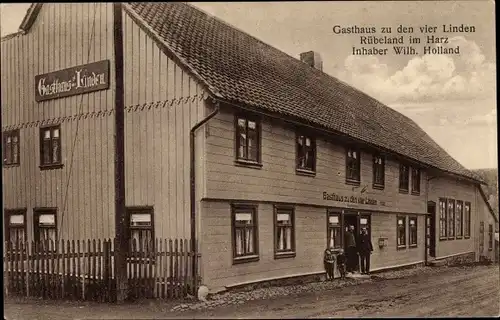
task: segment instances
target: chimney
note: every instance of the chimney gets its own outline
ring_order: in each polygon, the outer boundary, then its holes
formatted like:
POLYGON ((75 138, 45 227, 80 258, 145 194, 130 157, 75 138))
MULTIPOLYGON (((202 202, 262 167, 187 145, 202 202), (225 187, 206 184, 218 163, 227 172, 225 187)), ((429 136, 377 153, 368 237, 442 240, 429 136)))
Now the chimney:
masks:
POLYGON ((317 52, 312 51, 308 51, 300 54, 300 60, 308 65, 321 71, 323 66, 321 57, 320 56, 317 52))

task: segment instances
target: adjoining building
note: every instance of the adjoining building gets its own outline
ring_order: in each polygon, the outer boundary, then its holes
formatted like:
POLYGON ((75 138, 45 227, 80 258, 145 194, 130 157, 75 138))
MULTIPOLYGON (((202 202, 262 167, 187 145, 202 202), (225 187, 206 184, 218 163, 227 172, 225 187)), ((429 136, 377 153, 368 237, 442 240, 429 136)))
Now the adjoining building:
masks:
MULTIPOLYGON (((437 259, 478 260, 482 216, 481 179, 457 162, 426 134, 415 122, 360 91, 323 72, 321 58, 315 52, 304 52, 300 61, 186 3, 130 3, 124 5, 124 44, 126 201, 131 238, 189 238, 193 227, 200 245, 202 281, 212 289, 277 278, 323 274, 322 255, 326 246, 342 247, 345 225, 368 228, 374 246, 372 270, 420 264, 437 259), (192 127, 210 115, 214 116, 194 132, 194 156, 191 160, 190 140, 192 127), (194 201, 195 224, 191 225, 191 194, 194 201)), ((112 7, 110 3, 33 4, 22 23, 20 32, 1 40, 1 91, 4 163, 3 178, 5 239, 76 239, 114 237, 113 138, 114 65, 112 7)))

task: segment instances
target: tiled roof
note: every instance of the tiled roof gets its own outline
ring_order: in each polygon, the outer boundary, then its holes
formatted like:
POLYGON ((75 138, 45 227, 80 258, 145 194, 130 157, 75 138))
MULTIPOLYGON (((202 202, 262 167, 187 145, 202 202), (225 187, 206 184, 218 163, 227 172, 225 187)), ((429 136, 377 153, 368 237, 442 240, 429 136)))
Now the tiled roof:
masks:
POLYGON ((157 39, 169 48, 184 66, 193 72, 208 89, 230 102, 300 119, 332 131, 348 135, 364 142, 370 143, 430 166, 479 181, 483 180, 455 160, 435 142, 415 122, 362 92, 323 72, 319 71, 273 47, 187 4, 176 2, 169 3, 130 3, 126 6, 132 10, 132 16, 137 15, 157 39))

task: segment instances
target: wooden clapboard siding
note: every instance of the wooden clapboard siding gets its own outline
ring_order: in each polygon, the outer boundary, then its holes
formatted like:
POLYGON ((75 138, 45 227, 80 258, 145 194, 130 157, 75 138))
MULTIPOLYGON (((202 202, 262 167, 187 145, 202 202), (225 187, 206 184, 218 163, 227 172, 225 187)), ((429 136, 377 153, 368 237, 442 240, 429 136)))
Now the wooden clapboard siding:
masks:
POLYGON ((372 188, 372 153, 361 152, 361 186, 353 190, 353 186, 346 184, 345 180, 346 162, 345 147, 332 143, 322 138, 317 140, 316 177, 297 175, 295 171, 295 132, 292 128, 264 118, 262 125, 262 169, 235 166, 234 116, 231 112, 223 111, 209 124, 210 135, 207 141, 207 188, 206 197, 214 199, 232 199, 274 201, 357 208, 362 209, 400 212, 425 213, 425 171, 421 176, 421 192, 419 196, 399 193, 399 163, 390 159, 386 160, 385 190, 376 190, 372 188), (350 196, 361 196, 360 190, 367 185, 366 191, 363 195, 386 203, 379 206, 351 204, 323 200, 323 192, 333 193, 350 196))
POLYGON ((274 232, 273 227, 273 204, 258 204, 259 261, 233 265, 231 229, 231 210, 229 202, 211 202, 205 201, 203 205, 201 216, 203 228, 201 238, 201 247, 203 254, 201 258, 202 268, 202 276, 205 284, 211 288, 224 286, 249 281, 257 281, 263 279, 298 274, 323 271, 323 253, 326 242, 326 208, 295 206, 295 216, 296 258, 274 259, 273 236, 274 232))
POLYGON ((20 128, 20 166, 4 168, 4 208, 28 207, 27 219, 28 235, 33 235, 32 216, 34 207, 58 207, 58 233, 64 238, 82 239, 113 236, 114 232, 113 179, 113 122, 112 113, 95 114, 100 111, 109 111, 113 109, 113 81, 111 76, 110 89, 86 94, 45 101, 37 103, 34 96, 34 79, 36 75, 106 59, 110 59, 110 75, 114 75, 112 41, 112 5, 104 3, 76 3, 58 4, 46 3, 42 8, 31 29, 26 33, 1 42, 2 112, 2 130, 20 128), (61 124, 62 169, 40 171, 39 165, 39 128, 43 124, 61 124), (70 171, 73 143, 74 147, 73 165, 70 171))
POLYGON ((389 214, 373 213, 371 216, 371 236, 374 251, 371 256, 371 269, 375 269, 391 267, 407 264, 422 262, 425 260, 425 215, 389 214), (406 248, 397 249, 397 216, 406 217, 406 248), (409 247, 409 217, 417 217, 417 247, 409 247), (380 248, 378 244, 378 238, 387 238, 387 246, 380 248))
MULTIPOLYGON (((202 259, 202 277, 206 285, 212 288, 285 276, 304 274, 312 272, 323 272, 324 268, 322 262, 327 236, 326 216, 327 208, 300 206, 295 206, 295 232, 296 254, 295 258, 274 259, 273 210, 273 204, 259 203, 258 208, 259 261, 233 265, 231 229, 231 213, 230 202, 214 202, 206 201, 203 205, 201 221, 204 226, 201 237, 202 259)), ((371 269, 385 268, 400 265, 423 262, 425 258, 424 246, 425 242, 425 215, 418 215, 404 214, 407 218, 406 238, 407 248, 397 250, 396 225, 397 213, 379 213, 373 212, 371 216, 371 236, 374 250, 371 257, 371 269), (408 247, 409 240, 408 217, 417 217, 417 247, 408 247), (387 238, 387 246, 379 249, 378 240, 381 236, 387 238)))
POLYGON ((498 229, 498 224, 490 212, 488 207, 484 199, 481 195, 479 189, 476 189, 477 195, 477 219, 474 239, 475 245, 475 251, 478 252, 477 259, 481 256, 487 257, 493 261, 495 260, 495 253, 497 249, 495 244, 497 244, 494 238, 495 231, 496 233, 498 229), (492 250, 489 250, 489 225, 492 225, 493 231, 493 241, 492 250), (481 251, 479 245, 481 240, 480 225, 480 221, 484 222, 484 231, 482 236, 484 245, 481 251))
MULTIPOLYGON (((160 237, 188 237, 190 233, 189 170, 190 159, 189 155, 189 133, 191 128, 205 116, 205 93, 199 85, 175 63, 164 54, 155 43, 128 15, 124 12, 125 91, 125 103, 127 110, 125 115, 126 155, 126 202, 128 206, 153 206, 155 214, 155 234, 160 237)), ((204 139, 203 130, 198 130, 196 139, 198 199, 203 190, 203 149, 204 139)))
POLYGON ((436 211, 436 258, 443 257, 455 254, 474 251, 474 242, 475 234, 479 229, 479 225, 477 221, 478 213, 477 205, 476 188, 473 184, 468 183, 446 177, 437 177, 429 181, 429 201, 433 201, 437 204, 436 211), (439 198, 448 198, 471 203, 471 225, 470 227, 471 237, 467 239, 466 238, 449 240, 439 240, 439 198))

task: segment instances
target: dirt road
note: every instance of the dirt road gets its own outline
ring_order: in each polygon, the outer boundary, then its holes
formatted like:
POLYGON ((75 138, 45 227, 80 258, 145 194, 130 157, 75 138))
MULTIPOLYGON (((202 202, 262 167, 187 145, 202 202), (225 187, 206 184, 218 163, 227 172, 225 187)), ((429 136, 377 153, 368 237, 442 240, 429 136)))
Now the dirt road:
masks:
POLYGON ((499 266, 480 266, 472 268, 449 268, 443 273, 391 280, 387 280, 350 287, 341 288, 334 291, 280 298, 269 301, 254 301, 238 306, 230 307, 218 310, 183 314, 182 318, 314 318, 337 317, 385 317, 412 316, 416 317, 443 316, 499 316, 500 300, 499 266))
POLYGON ((9 302, 5 302, 5 315, 10 319, 151 319, 182 318, 186 319, 209 318, 312 318, 339 317, 386 317, 409 316, 421 317, 438 316, 498 316, 500 305, 499 265, 461 268, 450 268, 434 274, 379 281, 341 288, 332 291, 316 292, 272 299, 251 301, 242 305, 225 307, 212 310, 189 311, 181 313, 173 313, 168 311, 172 305, 165 305, 153 303, 140 305, 116 306, 89 304, 79 306, 63 303, 9 302))

